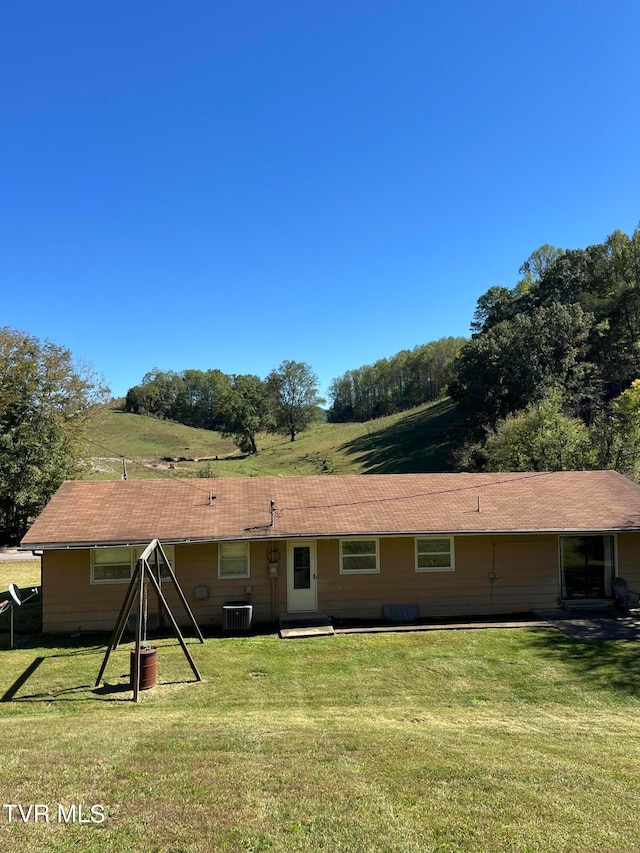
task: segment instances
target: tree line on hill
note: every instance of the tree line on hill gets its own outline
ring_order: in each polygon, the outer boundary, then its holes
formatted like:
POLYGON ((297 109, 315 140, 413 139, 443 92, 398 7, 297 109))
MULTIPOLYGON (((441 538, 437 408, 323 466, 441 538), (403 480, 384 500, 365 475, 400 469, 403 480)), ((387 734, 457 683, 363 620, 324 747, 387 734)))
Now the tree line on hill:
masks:
POLYGON ((231 438, 243 452, 257 453, 256 435, 264 431, 278 432, 288 435, 291 441, 311 423, 321 418, 321 406, 324 402, 318 391, 318 379, 308 363, 285 360, 263 380, 252 374, 228 375, 217 369, 209 370, 162 371, 157 368, 146 374, 141 384, 130 388, 126 395, 124 408, 126 412, 151 415, 176 421, 189 426, 219 431, 225 437, 231 438))
MULTIPOLYGON (((256 452, 256 434, 262 431, 279 431, 288 434, 293 441, 296 434, 321 416, 317 377, 307 363, 285 361, 263 380, 252 374, 228 375, 217 369, 205 370, 163 371, 155 368, 144 376, 142 382, 127 391, 124 407, 126 412, 151 415, 195 427, 216 430, 233 439, 242 451, 256 452)), ((443 394, 453 377, 452 368, 455 359, 466 339, 447 337, 349 371, 332 382, 330 389, 332 401, 326 417, 331 422, 362 421, 402 411, 436 399, 443 394)))
MULTIPOLYGON (((535 250, 519 270, 521 277, 513 287, 493 286, 479 298, 471 326, 471 338, 446 337, 348 371, 332 381, 327 419, 332 422, 363 421, 406 410, 449 394, 457 405, 466 425, 466 440, 453 466, 476 470, 535 469, 544 470, 571 467, 614 467, 640 480, 640 386, 632 384, 640 378, 640 228, 630 236, 616 230, 603 243, 570 251, 546 245, 535 250)), ((317 384, 310 367, 305 364, 316 399, 298 427, 287 423, 300 406, 293 393, 285 403, 282 390, 276 394, 279 368, 262 381, 256 376, 228 376, 219 371, 152 372, 127 393, 126 411, 152 414, 195 426, 216 429, 233 438, 241 449, 256 452, 255 433, 276 428, 292 436, 318 416, 317 384)))
POLYGON ((463 346, 453 368, 454 376, 448 390, 467 422, 470 437, 458 464, 476 470, 553 470, 592 467, 613 467, 637 479, 640 475, 640 315, 640 227, 630 236, 616 230, 603 243, 576 250, 563 250, 546 245, 535 251, 520 270, 522 277, 513 288, 494 286, 479 298, 472 326, 472 338, 463 346))
POLYGON ((441 396, 454 377, 453 368, 456 358, 467 339, 462 337, 444 337, 438 340, 418 346, 411 350, 404 350, 389 358, 380 359, 373 364, 347 371, 344 375, 332 381, 329 391, 332 403, 328 413, 328 420, 332 422, 363 421, 403 411, 434 400, 441 396))

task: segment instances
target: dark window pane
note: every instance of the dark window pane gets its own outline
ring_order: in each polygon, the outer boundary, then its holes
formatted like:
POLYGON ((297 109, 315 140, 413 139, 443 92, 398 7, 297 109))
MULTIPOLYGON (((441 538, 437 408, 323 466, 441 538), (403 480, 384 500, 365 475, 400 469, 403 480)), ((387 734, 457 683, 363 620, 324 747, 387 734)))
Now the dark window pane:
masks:
POLYGON ((310 589, 311 585, 311 570, 310 547, 294 547, 293 553, 294 575, 294 589, 310 589))
POLYGON ((613 536, 585 536, 583 537, 562 537, 563 596, 567 598, 604 598, 611 595, 611 579, 613 575, 613 536))

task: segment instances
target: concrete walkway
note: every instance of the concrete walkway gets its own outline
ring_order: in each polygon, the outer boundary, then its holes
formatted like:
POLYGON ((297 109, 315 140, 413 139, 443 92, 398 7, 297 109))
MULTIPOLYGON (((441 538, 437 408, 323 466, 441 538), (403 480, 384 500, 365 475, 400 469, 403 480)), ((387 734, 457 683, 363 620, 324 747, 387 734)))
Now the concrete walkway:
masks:
POLYGON ((528 619, 524 620, 502 619, 493 620, 471 621, 467 622, 455 621, 435 623, 385 624, 351 627, 335 627, 335 634, 365 633, 408 632, 456 630, 514 629, 521 628, 546 628, 553 627, 544 619, 528 619))
POLYGON ((612 610, 593 612, 570 611, 562 609, 534 611, 530 618, 518 619, 509 617, 474 621, 448 621, 429 623, 422 622, 405 624, 383 623, 333 624, 329 616, 281 620, 280 636, 284 638, 319 636, 325 634, 343 634, 472 630, 533 628, 538 629, 555 629, 577 640, 629 640, 640 639, 640 610, 627 616, 612 610))
POLYGON ((636 611, 626 615, 612 610, 593 612, 569 611, 562 609, 535 611, 537 617, 545 620, 551 625, 574 639, 599 641, 606 640, 635 640, 640 639, 640 612, 636 611))
POLYGON ((536 628, 554 628, 546 619, 533 617, 524 619, 510 618, 484 619, 476 621, 465 621, 455 620, 439 622, 422 622, 400 623, 377 621, 369 622, 365 620, 350 624, 348 620, 336 623, 327 615, 311 615, 306 618, 296 617, 281 619, 279 633, 282 638, 307 637, 338 634, 358 634, 465 630, 536 628))

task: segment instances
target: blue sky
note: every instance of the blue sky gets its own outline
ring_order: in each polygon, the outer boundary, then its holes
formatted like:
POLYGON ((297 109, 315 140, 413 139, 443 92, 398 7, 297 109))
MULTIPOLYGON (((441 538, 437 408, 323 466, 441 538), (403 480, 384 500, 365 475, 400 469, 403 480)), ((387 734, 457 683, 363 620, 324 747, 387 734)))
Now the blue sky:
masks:
POLYGON ((331 380, 350 369, 446 335, 467 335, 477 298, 493 284, 514 286, 521 263, 542 243, 575 249, 604 240, 615 228, 631 233, 640 221, 640 50, 640 5, 634 0, 495 0, 449 3, 407 0, 193 0, 187 2, 29 0, 4 5, 0 30, 0 322, 65 346, 103 375, 118 396, 155 366, 163 369, 212 368, 264 376, 286 358, 310 363, 325 392, 331 380))

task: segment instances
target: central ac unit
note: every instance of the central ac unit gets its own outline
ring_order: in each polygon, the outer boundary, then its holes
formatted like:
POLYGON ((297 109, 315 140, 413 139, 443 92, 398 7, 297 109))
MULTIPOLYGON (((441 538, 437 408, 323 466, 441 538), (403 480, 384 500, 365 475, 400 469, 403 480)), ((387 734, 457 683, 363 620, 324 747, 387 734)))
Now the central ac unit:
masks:
POLYGON ((230 604, 222 606, 223 616, 223 629, 226 631, 245 631, 250 629, 252 621, 252 613, 253 607, 249 604, 230 604))

